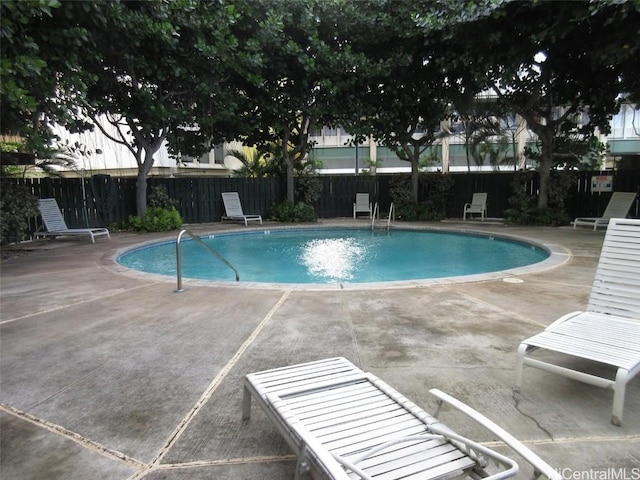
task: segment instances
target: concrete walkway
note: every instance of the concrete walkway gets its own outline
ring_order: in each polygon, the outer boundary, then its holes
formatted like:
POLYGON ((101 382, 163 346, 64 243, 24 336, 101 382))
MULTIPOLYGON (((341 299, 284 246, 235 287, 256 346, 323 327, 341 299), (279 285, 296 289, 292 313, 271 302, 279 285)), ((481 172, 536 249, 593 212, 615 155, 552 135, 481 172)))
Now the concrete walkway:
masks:
MULTIPOLYGON (((436 405, 427 390, 436 387, 467 403, 500 424, 563 473, 566 478, 640 478, 640 378, 628 384, 622 428, 609 424, 613 393, 531 369, 526 370, 522 393, 513 395, 515 352, 520 340, 541 330, 561 315, 585 307, 604 234, 586 229, 509 227, 468 222, 463 227, 523 237, 550 245, 565 256, 558 266, 518 276, 520 283, 506 282, 499 276, 482 281, 413 285, 402 288, 315 290, 208 285, 184 280, 184 293, 174 293, 176 280, 132 272, 114 263, 116 254, 131 245, 168 236, 115 233, 110 240, 99 239, 95 245, 83 238, 47 240, 21 246, 30 252, 4 262, 1 267, 0 368, 0 479, 5 480, 48 479, 292 479, 295 462, 285 443, 256 406, 250 422, 241 422, 242 377, 249 372, 334 356, 345 356, 365 371, 371 371, 429 412, 436 405)), ((443 420, 461 433, 487 443, 495 440, 454 411, 444 411, 443 420)), ((189 226, 198 233, 237 228, 226 224, 189 226)), ((462 229, 462 222, 432 225, 462 229)))

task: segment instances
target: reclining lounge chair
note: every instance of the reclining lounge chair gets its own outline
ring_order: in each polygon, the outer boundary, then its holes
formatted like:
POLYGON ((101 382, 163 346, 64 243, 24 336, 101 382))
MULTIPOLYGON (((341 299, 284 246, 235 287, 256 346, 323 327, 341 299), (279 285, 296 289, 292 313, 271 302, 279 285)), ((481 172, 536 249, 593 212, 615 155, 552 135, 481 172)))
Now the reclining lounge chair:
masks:
MULTIPOLYGON (((421 409, 374 375, 364 372, 344 358, 331 358, 323 360, 249 374, 244 378, 243 419, 249 419, 251 411, 251 397, 256 400, 298 457, 296 469, 296 479, 309 470, 319 477, 339 480, 416 478, 425 479, 480 477, 495 479, 516 476, 519 467, 515 461, 453 432, 433 416, 421 409), (487 459, 501 465, 498 473, 487 472, 487 459)), ((549 478, 562 479, 557 472, 512 436, 476 411, 438 390, 430 390, 441 402, 446 402, 480 422, 534 467, 534 476, 544 475, 549 478)))
POLYGON ((110 239, 109 229, 105 228, 68 228, 66 223, 55 198, 38 199, 38 206, 43 223, 47 231, 36 231, 34 234, 35 237, 41 237, 48 236, 52 237, 63 236, 74 236, 81 235, 90 236, 92 243, 95 243, 95 237, 105 235, 110 239))
POLYGON ((222 194, 225 211, 225 215, 221 217, 221 222, 224 222, 224 220, 243 221, 246 227, 249 221, 258 221, 262 225, 262 215, 252 214, 244 215, 238 192, 226 192, 222 194))
POLYGON ((601 217, 586 217, 576 218, 573 223, 574 230, 578 225, 583 226, 593 226, 593 230, 595 230, 599 227, 606 227, 608 224, 611 218, 625 218, 627 215, 635 199, 636 195, 634 192, 614 192, 611 197, 603 214, 601 217))
POLYGON ((522 342, 517 351, 516 378, 516 390, 521 389, 523 366, 530 366, 596 386, 614 390, 611 423, 621 426, 626 385, 640 370, 640 220, 620 219, 611 219, 605 237, 591 293, 586 311, 580 311, 567 314, 554 322, 542 332, 522 342), (559 353, 558 360, 569 357, 586 360, 577 368, 586 369, 587 362, 595 362, 612 366, 617 372, 614 379, 605 378, 564 366, 551 360, 543 360, 530 356, 538 350, 544 350, 559 353))

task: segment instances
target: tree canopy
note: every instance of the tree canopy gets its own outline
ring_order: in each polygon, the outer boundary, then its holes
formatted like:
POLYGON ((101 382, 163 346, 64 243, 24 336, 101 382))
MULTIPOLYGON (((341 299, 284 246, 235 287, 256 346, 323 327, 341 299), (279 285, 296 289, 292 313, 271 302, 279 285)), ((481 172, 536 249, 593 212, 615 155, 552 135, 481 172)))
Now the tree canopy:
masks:
POLYGON ((442 120, 470 105, 480 91, 494 92, 497 112, 512 111, 522 116, 541 141, 539 207, 547 205, 547 183, 558 139, 569 132, 589 138, 597 128, 604 132, 623 99, 636 102, 640 99, 640 1, 608 2, 478 0, 474 3, 449 0, 264 0, 64 2, 55 0, 1 1, 1 129, 28 138, 32 146, 47 141, 46 121, 58 122, 72 129, 88 128, 87 118, 98 128, 106 119, 119 128, 115 141, 124 143, 138 162, 137 202, 139 214, 146 206, 146 178, 157 150, 165 140, 173 153, 196 155, 222 140, 241 139, 249 146, 278 142, 288 179, 287 197, 293 201, 293 176, 304 161, 310 148, 309 135, 314 126, 342 126, 358 137, 370 135, 411 162, 417 174, 421 152, 436 140, 442 120))
POLYGON ((80 55, 92 52, 88 45, 88 29, 71 20, 83 18, 89 21, 101 21, 93 7, 86 2, 69 4, 70 10, 65 16, 60 13, 61 3, 56 0, 35 0, 26 2, 14 1, 0 2, 0 121, 1 133, 19 136, 26 142, 23 148, 32 152, 43 151, 51 138, 46 120, 73 127, 73 112, 78 106, 78 99, 82 97, 90 80, 80 68, 80 55))
POLYGON ((221 141, 239 126, 237 106, 240 98, 233 86, 233 50, 236 43, 229 30, 238 15, 233 7, 222 8, 218 3, 181 0, 173 2, 108 2, 100 5, 106 13, 109 35, 99 28, 91 32, 99 57, 91 56, 82 66, 97 79, 89 87, 82 103, 82 112, 91 118, 99 129, 103 118, 117 128, 118 135, 112 140, 126 145, 138 163, 137 196, 138 215, 146 209, 146 178, 154 162, 154 155, 166 140, 174 153, 197 155, 212 148, 213 144, 221 141))
POLYGON ((539 207, 547 207, 549 174, 553 165, 556 139, 569 132, 575 132, 588 138, 597 129, 607 133, 611 116, 617 112, 624 94, 637 99, 640 58, 640 2, 557 2, 544 1, 540 2, 501 2, 489 13, 447 27, 447 42, 451 49, 451 61, 473 75, 509 109, 521 115, 541 142, 539 207))

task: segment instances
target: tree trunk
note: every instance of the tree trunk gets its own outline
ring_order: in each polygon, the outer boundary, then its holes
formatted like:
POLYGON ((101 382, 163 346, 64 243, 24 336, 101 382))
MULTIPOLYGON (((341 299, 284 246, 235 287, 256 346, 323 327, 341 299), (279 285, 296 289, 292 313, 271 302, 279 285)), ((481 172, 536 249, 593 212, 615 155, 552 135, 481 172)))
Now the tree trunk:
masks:
POLYGON ((411 149, 411 179, 413 199, 416 204, 419 200, 419 162, 420 150, 417 145, 413 145, 411 149))
POLYGON ((164 141, 165 135, 159 135, 152 143, 143 142, 137 138, 137 146, 136 158, 138 165, 138 171, 136 183, 136 212, 141 219, 147 207, 147 177, 154 163, 154 156, 161 146, 164 141), (144 151, 144 160, 141 158, 144 151), (142 142, 145 146, 139 146, 142 142))
POLYGON ((553 132, 548 129, 540 129, 538 135, 541 142, 541 158, 539 168, 540 187, 539 188, 538 202, 537 204, 538 208, 546 208, 548 205, 548 198, 550 174, 553 164, 553 132))
POLYGON ((293 160, 289 151, 289 147, 290 133, 289 129, 285 126, 283 133, 282 146, 283 152, 283 156, 286 168, 286 184, 287 200, 291 202, 295 202, 294 193, 294 167, 293 160))
POLYGON ((286 186, 287 188, 287 200, 293 202, 295 201, 294 190, 294 168, 293 163, 289 155, 286 153, 285 157, 287 176, 286 186))
POLYGON ((139 169, 137 176, 136 183, 136 210, 137 216, 141 218, 146 210, 147 198, 146 191, 147 193, 147 174, 139 169))

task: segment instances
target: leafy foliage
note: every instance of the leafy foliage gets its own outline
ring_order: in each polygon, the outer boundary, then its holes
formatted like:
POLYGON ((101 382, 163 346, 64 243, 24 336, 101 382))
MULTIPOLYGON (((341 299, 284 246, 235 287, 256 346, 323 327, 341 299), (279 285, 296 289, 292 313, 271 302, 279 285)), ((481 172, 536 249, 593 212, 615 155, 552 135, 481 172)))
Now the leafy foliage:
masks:
POLYGON ((159 232, 177 230, 182 226, 182 219, 178 211, 174 208, 148 207, 141 218, 137 216, 130 217, 129 222, 125 229, 138 232, 159 232))
POLYGON ((175 199, 171 198, 168 194, 165 187, 162 185, 157 185, 150 188, 148 203, 148 207, 158 208, 169 209, 177 207, 178 203, 175 199))
POLYGON ((569 224, 570 219, 565 210, 565 202, 576 180, 576 172, 567 170, 557 170, 552 172, 549 191, 549 207, 538 207, 536 194, 537 189, 533 187, 537 174, 532 170, 517 172, 512 183, 513 194, 509 200, 510 208, 505 211, 505 220, 507 224, 526 225, 543 225, 556 226, 569 224))
POLYGON ((276 221, 292 223, 309 222, 317 222, 317 214, 311 205, 303 202, 298 202, 296 203, 286 200, 280 204, 273 206, 270 213, 270 218, 276 221))
POLYGON ((182 219, 176 207, 178 202, 167 194, 166 188, 162 185, 151 186, 148 201, 148 207, 145 211, 142 217, 136 216, 129 217, 129 222, 124 226, 124 230, 140 232, 158 232, 176 230, 182 227, 182 219))
POLYGON ((516 112, 526 120, 528 126, 537 136, 541 144, 539 160, 540 188, 537 204, 541 208, 551 206, 549 196, 550 175, 554 165, 555 140, 575 127, 577 117, 587 113, 590 121, 580 127, 580 134, 589 135, 597 128, 607 132, 610 117, 618 110, 622 92, 638 92, 640 44, 637 40, 640 29, 640 2, 506 2, 486 3, 489 9, 480 15, 444 26, 449 42, 447 61, 454 63, 449 69, 463 71, 477 82, 484 82, 484 89, 493 91, 504 108, 516 112))
POLYGON ((248 177, 252 178, 269 177, 278 177, 286 174, 283 170, 283 166, 273 154, 269 148, 261 147, 246 148, 246 146, 243 150, 233 149, 227 150, 226 154, 234 157, 240 161, 243 165, 240 169, 234 171, 234 176, 239 177, 248 177))
MULTIPOLYGON (((640 1, 545 2, 420 0, 221 0, 206 2, 199 0, 105 2, 9 1, 0 2, 0 54, 0 110, 2 131, 23 137, 29 153, 37 152, 51 138, 45 122, 56 121, 75 131, 88 128, 85 115, 108 120, 121 130, 113 139, 130 149, 138 164, 137 202, 140 215, 146 206, 146 178, 154 162, 154 154, 166 140, 172 153, 195 156, 223 140, 242 139, 246 145, 279 145, 271 160, 287 180, 287 199, 295 201, 293 178, 308 169, 309 133, 318 125, 343 126, 358 139, 370 134, 412 164, 412 201, 418 198, 420 162, 426 148, 437 143, 443 120, 473 104, 477 93, 495 88, 500 102, 487 102, 489 118, 506 110, 518 112, 540 139, 540 207, 549 205, 549 176, 577 115, 589 120, 571 133, 590 141, 595 126, 605 132, 625 93, 630 101, 640 100, 640 1)), ((498 163, 507 154, 478 140, 475 156, 498 163)))
MULTIPOLYGON (((553 164, 553 169, 564 168, 562 169, 593 170, 597 170, 602 158, 606 156, 608 150, 608 146, 602 142, 594 135, 582 135, 572 131, 556 136, 554 141, 553 164)), ((529 147, 525 147, 525 155, 536 162, 541 162, 541 153, 540 148, 533 149, 529 147)))
POLYGON ((239 42, 240 59, 251 59, 251 66, 241 83, 241 88, 253 102, 250 116, 245 120, 254 126, 247 138, 247 143, 259 145, 278 145, 279 149, 275 156, 284 167, 287 184, 287 200, 294 202, 294 178, 297 172, 304 168, 311 146, 309 135, 315 126, 334 123, 334 83, 348 65, 335 47, 336 38, 335 34, 336 16, 340 14, 335 1, 291 0, 287 2, 277 1, 254 2, 247 1, 243 8, 246 21, 234 24, 232 29, 239 42))
POLYGON ((419 177, 422 156, 446 133, 441 129, 441 123, 451 115, 449 92, 451 86, 448 80, 449 72, 436 63, 435 59, 441 55, 442 47, 426 41, 429 30, 423 29, 419 20, 436 15, 443 2, 412 1, 378 2, 370 1, 353 2, 353 12, 347 9, 346 20, 338 22, 338 30, 348 41, 354 67, 346 83, 338 88, 342 124, 359 139, 372 134, 378 143, 389 148, 401 159, 411 163, 411 189, 414 203, 418 201, 419 177))
POLYGON ((410 177, 406 175, 398 175, 392 179, 390 192, 391 198, 394 203, 397 219, 407 221, 427 221, 442 220, 446 215, 447 202, 452 191, 453 185, 453 179, 448 175, 437 173, 421 173, 419 179, 421 184, 425 190, 425 199, 421 202, 417 202, 413 200, 413 191, 410 177))
POLYGON ((298 188, 296 197, 308 205, 313 205, 320 197, 323 190, 323 184, 318 175, 312 173, 308 173, 298 178, 298 188))
POLYGON ((2 182, 0 189, 0 219, 1 241, 2 245, 9 242, 21 241, 28 230, 29 224, 28 219, 38 215, 37 198, 28 191, 24 186, 18 185, 13 182, 2 182))
POLYGON ((423 173, 420 177, 420 182, 426 192, 425 197, 425 205, 434 213, 434 219, 441 219, 445 218, 447 205, 449 199, 452 192, 454 183, 453 179, 450 175, 439 173, 423 173))
POLYGON ((73 121, 72 110, 78 107, 78 100, 82 95, 91 79, 80 66, 79 55, 87 57, 96 53, 89 45, 86 25, 80 25, 85 21, 100 22, 102 18, 96 5, 88 2, 67 2, 68 14, 61 15, 62 3, 56 0, 35 0, 31 1, 0 1, 0 17, 2 21, 0 33, 0 126, 3 134, 18 135, 22 140, 22 151, 29 153, 44 151, 53 136, 46 121, 55 121, 74 129, 87 123, 78 124, 73 121))

